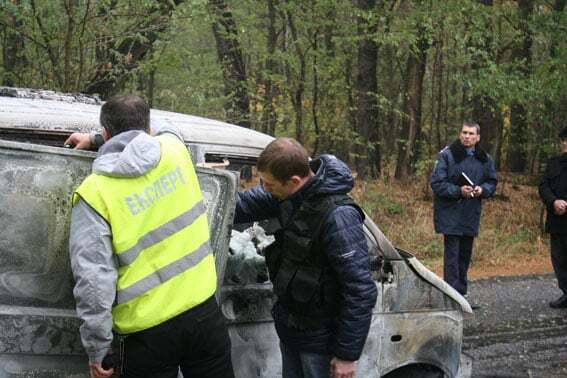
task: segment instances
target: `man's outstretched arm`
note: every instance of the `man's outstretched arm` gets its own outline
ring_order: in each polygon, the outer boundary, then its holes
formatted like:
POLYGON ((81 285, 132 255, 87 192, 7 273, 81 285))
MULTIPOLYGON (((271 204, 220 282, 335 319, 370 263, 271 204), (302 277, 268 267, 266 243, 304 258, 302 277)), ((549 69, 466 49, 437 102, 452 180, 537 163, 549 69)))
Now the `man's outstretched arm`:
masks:
POLYGON ((76 301, 77 315, 83 322, 80 328, 81 341, 89 358, 89 366, 93 377, 106 377, 112 374, 111 369, 105 370, 100 366, 103 359, 108 352, 113 338, 112 331, 112 317, 111 312, 116 293, 117 265, 113 254, 110 229, 107 223, 83 200, 79 200, 73 208, 72 214, 69 245, 71 266, 76 283, 73 292, 76 301))

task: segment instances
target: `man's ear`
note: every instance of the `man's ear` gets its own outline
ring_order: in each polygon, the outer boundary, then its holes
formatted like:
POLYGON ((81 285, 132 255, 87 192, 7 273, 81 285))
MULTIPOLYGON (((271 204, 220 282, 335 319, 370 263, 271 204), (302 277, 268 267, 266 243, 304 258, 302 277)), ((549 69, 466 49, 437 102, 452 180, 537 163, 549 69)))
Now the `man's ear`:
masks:
POLYGON ((289 180, 291 181, 294 186, 300 185, 303 181, 301 177, 296 175, 292 176, 291 176, 289 180))
POLYGON ((105 142, 109 140, 111 138, 110 134, 107 129, 106 127, 103 127, 102 131, 102 135, 105 142))

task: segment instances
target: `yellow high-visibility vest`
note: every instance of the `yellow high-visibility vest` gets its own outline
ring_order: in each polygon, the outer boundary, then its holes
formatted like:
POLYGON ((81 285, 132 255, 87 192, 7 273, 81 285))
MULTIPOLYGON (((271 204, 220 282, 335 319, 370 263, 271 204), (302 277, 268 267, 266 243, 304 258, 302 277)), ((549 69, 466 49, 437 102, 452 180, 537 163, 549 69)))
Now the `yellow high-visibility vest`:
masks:
POLYGON ((119 334, 127 334, 143 330, 162 323, 202 303, 213 295, 216 289, 216 274, 213 255, 210 247, 208 222, 197 176, 185 145, 173 136, 163 135, 157 137, 161 146, 161 158, 157 166, 142 176, 129 178, 106 176, 94 173, 87 177, 73 195, 73 204, 80 197, 108 222, 111 228, 113 249, 119 263, 116 299, 112 312, 114 328, 119 334))

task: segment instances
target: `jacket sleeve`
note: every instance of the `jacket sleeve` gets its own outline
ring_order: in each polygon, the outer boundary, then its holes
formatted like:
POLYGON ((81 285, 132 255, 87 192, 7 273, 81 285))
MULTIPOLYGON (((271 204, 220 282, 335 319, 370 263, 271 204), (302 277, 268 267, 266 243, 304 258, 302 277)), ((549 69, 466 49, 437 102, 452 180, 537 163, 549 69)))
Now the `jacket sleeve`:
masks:
POLYGON ((334 210, 327 218, 322 230, 322 247, 328 258, 331 267, 336 276, 339 285, 340 305, 338 327, 333 352, 336 357, 345 360, 353 361, 358 360, 362 352, 370 327, 372 316, 372 311, 375 305, 377 296, 377 288, 370 271, 369 264, 368 248, 362 225, 363 221, 361 214, 351 206, 341 206, 334 210))
POLYGON ((488 198, 494 195, 498 181, 493 159, 489 155, 487 165, 487 175, 484 181, 481 185, 482 191, 481 198, 488 198))
POLYGON ((538 189, 540 197, 548 209, 552 209, 554 201, 558 199, 552 189, 550 184, 550 180, 552 177, 553 166, 555 162, 554 162, 553 158, 549 159, 546 165, 546 169, 543 177, 539 185, 538 189))
POLYGON ((112 316, 111 312, 116 293, 117 271, 117 264, 113 254, 109 225, 86 203, 81 198, 73 208, 72 213, 69 245, 71 266, 75 282, 75 286, 73 292, 76 302, 77 315, 82 321, 80 332, 82 343, 91 363, 100 363, 108 351, 113 338, 112 331, 112 316))
POLYGON ((450 182, 449 179, 447 155, 443 151, 438 154, 438 158, 431 177, 430 184, 433 191, 435 195, 441 198, 449 199, 453 199, 458 200, 461 196, 460 187, 450 182))
POLYGON ((252 222, 272 218, 277 216, 279 211, 278 202, 271 194, 263 190, 262 186, 258 186, 244 192, 237 193, 237 199, 234 223, 241 223, 252 222))

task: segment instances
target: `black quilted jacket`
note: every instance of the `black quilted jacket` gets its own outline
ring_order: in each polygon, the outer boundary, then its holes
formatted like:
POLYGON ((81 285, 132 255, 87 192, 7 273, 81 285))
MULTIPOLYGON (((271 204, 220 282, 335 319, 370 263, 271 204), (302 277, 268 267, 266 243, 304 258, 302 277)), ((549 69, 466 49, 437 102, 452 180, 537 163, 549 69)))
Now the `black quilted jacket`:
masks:
MULTIPOLYGON (((330 324, 326 324, 316 330, 301 330, 287 326, 287 312, 285 306, 279 302, 275 304, 273 311, 277 331, 281 341, 308 352, 331 354, 341 359, 354 361, 359 359, 369 331, 373 308, 376 302, 377 290, 369 269, 368 250, 362 226, 363 219, 358 210, 351 206, 340 206, 328 215, 323 227, 320 241, 329 264, 339 283, 340 309, 338 315, 330 324)), ((303 199, 314 194, 349 193, 353 186, 353 180, 351 172, 345 163, 330 155, 323 155, 312 161, 312 169, 316 175, 301 190, 286 200, 294 211, 299 208, 303 199)), ((239 194, 236 208, 235 223, 249 222, 276 217, 283 206, 271 194, 266 192, 260 186, 239 194)))

